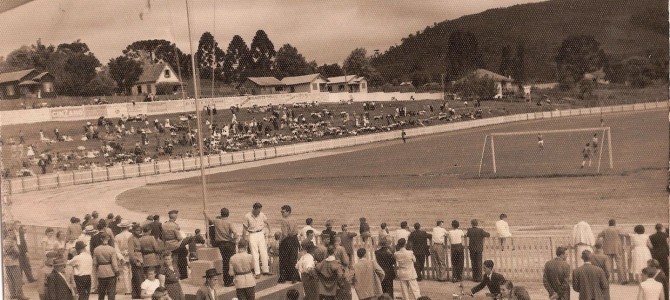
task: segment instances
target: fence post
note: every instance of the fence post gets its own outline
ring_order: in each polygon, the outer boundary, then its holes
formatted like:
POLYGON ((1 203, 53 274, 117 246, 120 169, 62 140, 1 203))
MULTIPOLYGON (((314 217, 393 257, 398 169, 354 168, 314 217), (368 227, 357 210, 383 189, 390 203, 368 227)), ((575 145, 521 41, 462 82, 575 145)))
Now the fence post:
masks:
POLYGON ((172 173, 171 163, 171 159, 168 158, 168 168, 170 173, 172 173))
POLYGON ((37 187, 38 190, 41 190, 41 185, 40 176, 38 175, 36 175, 37 187))
POLYGON ((91 183, 95 182, 94 181, 94 175, 93 168, 90 169, 91 173, 90 171, 91 175, 91 183))
POLYGON ((22 176, 21 178, 22 188, 22 192, 25 192, 25 176, 22 176))
POLYGON ((76 184, 76 180, 74 171, 72 171, 73 186, 74 185, 76 184))
POLYGON ((138 175, 138 177, 141 177, 142 176, 141 169, 141 163, 137 163, 138 175))
POLYGON ((106 173, 107 181, 110 181, 109 172, 109 167, 106 167, 106 173))
POLYGON ((185 168, 184 158, 183 157, 181 158, 182 164, 182 171, 186 171, 185 168))
POLYGON ((125 165, 126 164, 122 164, 122 171, 123 179, 124 179, 126 178, 125 165))

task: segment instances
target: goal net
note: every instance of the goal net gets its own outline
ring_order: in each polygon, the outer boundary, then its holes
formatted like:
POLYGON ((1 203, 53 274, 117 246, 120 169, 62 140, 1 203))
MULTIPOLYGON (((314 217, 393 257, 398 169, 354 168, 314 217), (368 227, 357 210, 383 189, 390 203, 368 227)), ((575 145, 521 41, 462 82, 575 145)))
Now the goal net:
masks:
POLYGON ((484 138, 479 168, 479 176, 526 177, 577 176, 581 175, 598 174, 613 168, 613 160, 611 144, 611 133, 609 127, 597 127, 595 128, 584 128, 532 131, 502 132, 491 133, 484 138))

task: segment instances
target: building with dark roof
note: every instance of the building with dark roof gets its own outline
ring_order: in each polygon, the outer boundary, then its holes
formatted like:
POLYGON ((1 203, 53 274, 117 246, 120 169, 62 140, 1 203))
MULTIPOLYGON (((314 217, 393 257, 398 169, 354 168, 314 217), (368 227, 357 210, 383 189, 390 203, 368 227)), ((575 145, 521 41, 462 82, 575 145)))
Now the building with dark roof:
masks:
POLYGON ((138 80, 131 89, 131 94, 134 95, 151 94, 155 95, 168 94, 174 94, 180 91, 182 83, 179 77, 169 65, 169 64, 161 62, 161 63, 149 64, 143 65, 143 71, 138 80))
POLYGON ((31 98, 35 98, 56 97, 54 86, 55 77, 47 72, 39 72, 36 68, 12 72, 0 73, 0 99, 31 98))
POLYGON ((286 77, 281 80, 279 80, 274 77, 248 77, 245 81, 238 85, 241 94, 261 95, 268 94, 291 93, 308 93, 325 92, 328 80, 319 74, 311 74, 309 75, 286 77))
POLYGON ((332 77, 328 78, 327 90, 330 92, 339 92, 362 93, 368 93, 367 84, 367 80, 363 77, 355 75, 344 76, 332 77))

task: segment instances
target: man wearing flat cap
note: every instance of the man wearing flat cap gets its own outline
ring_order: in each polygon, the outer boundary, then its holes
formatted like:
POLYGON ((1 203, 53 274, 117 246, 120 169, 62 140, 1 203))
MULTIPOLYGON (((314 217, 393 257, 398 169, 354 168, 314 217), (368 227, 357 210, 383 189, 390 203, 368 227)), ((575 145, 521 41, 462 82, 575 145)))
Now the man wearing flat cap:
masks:
POLYGON ((246 235, 248 235, 249 247, 254 260, 254 267, 256 278, 260 278, 261 272, 265 275, 272 275, 269 270, 269 263, 268 250, 265 234, 265 228, 267 228, 268 232, 271 232, 268 220, 265 214, 261 212, 262 206, 259 202, 252 205, 252 211, 246 214, 243 225, 246 235), (260 265, 259 262, 259 255, 260 257, 260 265))
POLYGON ((218 278, 223 274, 217 272, 216 268, 212 268, 207 270, 204 277, 205 281, 204 285, 197 291, 195 300, 216 300, 217 296, 215 288, 218 278))
POLYGON ((65 273, 65 268, 67 261, 62 258, 56 258, 53 262, 53 271, 47 276, 45 286, 45 300, 74 300, 75 298, 74 288, 69 283, 65 273))
POLYGON ((103 299, 106 294, 109 299, 114 299, 116 294, 116 280, 119 274, 119 267, 115 249, 108 244, 111 237, 106 233, 101 234, 102 245, 95 248, 93 255, 93 265, 98 281, 97 291, 99 295, 99 299, 103 299))

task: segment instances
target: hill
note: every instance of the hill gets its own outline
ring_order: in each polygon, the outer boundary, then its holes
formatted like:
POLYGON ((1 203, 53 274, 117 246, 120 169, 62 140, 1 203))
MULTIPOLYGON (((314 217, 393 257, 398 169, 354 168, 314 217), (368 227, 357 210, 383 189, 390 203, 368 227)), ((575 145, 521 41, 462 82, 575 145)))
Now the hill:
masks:
POLYGON ((452 20, 443 21, 402 39, 400 45, 395 45, 371 60, 374 67, 379 71, 386 81, 402 81, 411 80, 415 75, 429 76, 430 80, 438 82, 446 67, 447 42, 452 32, 459 31, 469 31, 476 36, 481 54, 482 67, 495 71, 499 68, 502 48, 508 44, 514 50, 519 43, 525 46, 525 71, 527 79, 536 81, 555 80, 556 70, 554 59, 562 41, 570 35, 592 35, 599 43, 612 62, 632 56, 660 55, 667 60, 668 54, 668 5, 666 0, 553 0, 545 2, 518 5, 490 10, 452 20))

